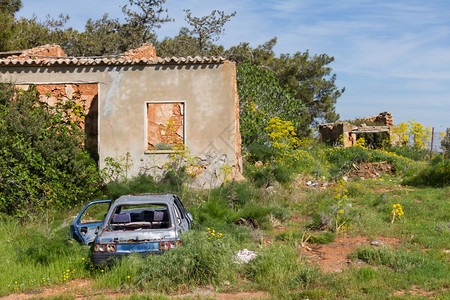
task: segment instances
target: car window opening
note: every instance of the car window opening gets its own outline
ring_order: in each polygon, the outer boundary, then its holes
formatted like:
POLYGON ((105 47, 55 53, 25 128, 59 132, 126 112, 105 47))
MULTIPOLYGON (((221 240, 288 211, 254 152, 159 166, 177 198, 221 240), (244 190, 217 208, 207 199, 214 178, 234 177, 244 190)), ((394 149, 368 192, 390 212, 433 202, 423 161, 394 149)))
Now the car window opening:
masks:
POLYGON ((170 228, 171 224, 169 216, 168 207, 163 204, 153 204, 151 205, 148 204, 144 205, 123 205, 116 208, 111 217, 108 227, 109 229, 114 231, 121 230, 132 230, 155 229, 161 229, 170 228))

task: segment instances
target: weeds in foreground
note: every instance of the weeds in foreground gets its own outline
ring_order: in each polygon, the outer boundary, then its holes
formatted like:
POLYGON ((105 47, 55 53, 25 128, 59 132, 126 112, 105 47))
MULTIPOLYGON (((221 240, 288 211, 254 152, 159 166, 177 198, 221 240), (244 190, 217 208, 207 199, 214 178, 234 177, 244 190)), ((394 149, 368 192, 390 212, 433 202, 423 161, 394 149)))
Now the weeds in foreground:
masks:
MULTIPOLYGON (((71 220, 56 220, 51 226, 49 239, 45 236, 43 228, 35 222, 26 225, 7 219, 0 221, 0 254, 4 258, 0 265, 0 281, 8 283, 0 287, 0 295, 44 287, 65 284, 77 278, 89 278, 93 283, 93 290, 120 289, 125 293, 150 290, 165 293, 181 293, 208 285, 217 291, 262 290, 269 292, 274 298, 300 298, 321 299, 344 298, 390 298, 397 291, 406 291, 406 298, 413 285, 437 298, 448 298, 448 254, 444 253, 450 243, 450 232, 448 218, 450 191, 448 187, 423 189, 399 186, 400 179, 386 176, 377 180, 354 180, 325 188, 279 185, 270 192, 257 186, 254 182, 228 184, 210 191, 187 190, 184 201, 194 216, 194 230, 184 237, 182 248, 156 256, 142 257, 131 255, 109 269, 93 269, 88 260, 88 249, 67 239, 67 226, 62 224, 71 220), (358 249, 351 257, 368 263, 370 267, 346 268, 340 273, 326 274, 298 254, 298 248, 302 242, 325 244, 331 242, 344 228, 347 235, 373 237, 382 236, 398 239, 401 249, 367 247, 358 249), (258 257, 246 265, 233 265, 233 256, 237 250, 257 247, 258 257), (240 217, 257 221, 260 229, 252 231, 246 227, 232 224, 240 217), (408 222, 399 221, 399 203, 406 208, 408 222), (289 219, 290 215, 309 217, 300 223, 289 219), (321 213, 325 214, 331 225, 322 227, 321 213), (280 226, 272 229, 271 216, 276 219, 280 226), (270 245, 260 236, 268 237, 275 236, 270 245), (392 209, 396 214, 394 224, 390 223, 392 209), (287 226, 297 226, 280 232, 280 228, 287 226)), ((127 193, 132 190, 171 188, 170 184, 162 186, 143 176, 122 186, 111 184, 111 190, 127 193)), ((383 159, 386 153, 372 151, 370 155, 383 159)), ((334 157, 343 163, 338 156, 347 151, 341 150, 334 157)), ((359 149, 349 153, 364 156, 359 149)), ((140 294, 135 299, 148 297, 140 294)), ((399 158, 400 163, 409 162, 399 158)), ((67 214, 60 213, 60 219, 67 214)))
POLYGON ((133 255, 122 260, 119 265, 109 271, 99 279, 99 285, 112 288, 119 286, 126 287, 130 285, 146 290, 151 290, 163 292, 186 291, 196 286, 212 284, 218 286, 235 282, 237 278, 239 266, 233 262, 233 256, 241 244, 232 236, 224 232, 220 234, 213 229, 207 230, 193 230, 184 235, 182 247, 172 251, 168 251, 161 255, 151 255, 144 257, 133 255))
POLYGON ((427 186, 437 187, 441 187, 450 186, 450 159, 445 159, 443 155, 439 155, 432 160, 428 165, 419 172, 417 174, 413 174, 404 179, 404 184, 422 187, 427 186))
POLYGON ((91 271, 87 268, 88 264, 84 258, 87 257, 88 248, 79 245, 74 241, 68 239, 68 227, 55 228, 51 228, 49 239, 45 234, 45 229, 37 226, 24 226, 12 219, 4 219, 0 224, 0 254, 2 257, 0 264, 0 282, 5 283, 0 285, 0 295, 27 290, 34 288, 50 286, 57 284, 64 284, 72 279, 89 277, 91 271))

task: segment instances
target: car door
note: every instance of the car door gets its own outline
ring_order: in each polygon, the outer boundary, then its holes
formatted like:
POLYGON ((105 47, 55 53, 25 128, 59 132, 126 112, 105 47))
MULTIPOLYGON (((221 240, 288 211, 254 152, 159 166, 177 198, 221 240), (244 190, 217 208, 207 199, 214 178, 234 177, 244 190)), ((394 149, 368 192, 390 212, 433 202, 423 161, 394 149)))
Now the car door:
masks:
POLYGON ((111 205, 112 200, 97 200, 89 203, 83 208, 73 222, 70 227, 70 236, 79 242, 88 245, 93 242, 97 234, 99 228, 103 225, 104 219, 111 205))
POLYGON ((184 228, 187 230, 191 229, 191 224, 193 220, 192 217, 191 213, 187 212, 183 205, 178 197, 174 196, 174 198, 175 206, 179 209, 177 210, 181 213, 181 217, 184 224, 184 228))

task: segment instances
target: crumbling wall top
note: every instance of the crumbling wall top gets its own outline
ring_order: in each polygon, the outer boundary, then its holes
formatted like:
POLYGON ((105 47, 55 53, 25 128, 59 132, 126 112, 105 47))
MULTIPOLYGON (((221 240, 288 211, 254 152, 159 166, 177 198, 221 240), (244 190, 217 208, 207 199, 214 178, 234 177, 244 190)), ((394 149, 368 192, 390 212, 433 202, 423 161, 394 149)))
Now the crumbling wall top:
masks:
POLYGON ((132 49, 124 53, 124 55, 120 57, 125 60, 133 60, 138 59, 136 60, 147 59, 151 59, 156 60, 157 58, 156 51, 153 45, 148 43, 144 43, 141 47, 134 49, 132 49))
POLYGON ((59 45, 55 44, 47 44, 45 45, 39 46, 31 49, 23 50, 21 54, 9 56, 8 59, 16 59, 25 60, 32 59, 38 57, 42 60, 47 60, 51 59, 67 57, 67 56, 64 51, 59 45))

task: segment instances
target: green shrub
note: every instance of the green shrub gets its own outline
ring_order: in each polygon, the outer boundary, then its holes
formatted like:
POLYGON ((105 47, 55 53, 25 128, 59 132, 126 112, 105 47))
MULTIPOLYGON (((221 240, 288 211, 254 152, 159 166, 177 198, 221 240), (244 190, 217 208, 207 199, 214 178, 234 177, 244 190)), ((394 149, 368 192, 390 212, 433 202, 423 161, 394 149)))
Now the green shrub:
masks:
POLYGON ((265 224, 270 227, 270 224, 268 216, 273 212, 279 211, 279 207, 267 206, 259 202, 261 191, 255 187, 252 183, 244 182, 242 183, 232 182, 224 185, 218 188, 211 190, 207 201, 203 202, 194 213, 194 218, 201 224, 207 225, 216 224, 232 224, 241 218, 248 220, 256 221, 260 225, 265 224))
POLYGON ((183 289, 188 289, 200 285, 206 285, 211 284, 216 286, 224 284, 224 282, 236 282, 239 265, 233 263, 233 257, 238 245, 233 237, 224 233, 221 238, 217 237, 217 231, 214 237, 206 231, 191 230, 182 237, 183 245, 176 250, 168 251, 161 255, 149 255, 145 257, 141 257, 137 255, 133 255, 125 259, 115 268, 111 270, 100 279, 100 283, 109 287, 117 287, 117 285, 125 285, 132 284, 141 289, 146 290, 151 290, 168 292, 183 289))
POLYGON ((78 256, 81 247, 75 241, 68 239, 68 235, 69 227, 62 227, 57 231, 53 232, 49 238, 46 237, 44 232, 31 228, 24 231, 22 235, 16 241, 24 246, 16 248, 17 256, 17 263, 25 262, 29 263, 45 265, 47 266, 59 259, 65 258, 69 258, 72 256, 78 256))
POLYGON ((273 159, 276 155, 277 150, 273 148, 266 145, 258 144, 251 144, 248 148, 248 152, 249 154, 247 158, 247 161, 252 164, 253 164, 258 161, 260 161, 264 163, 269 162, 273 159))
POLYGON ((223 201, 228 203, 228 204, 232 209, 237 210, 243 207, 247 202, 255 201, 259 198, 260 192, 253 184, 246 182, 229 182, 215 189, 211 190, 210 197, 211 200, 223 201))
POLYGON ((12 292, 25 291, 57 284, 69 281, 75 278, 85 278, 90 276, 89 264, 87 259, 89 250, 87 246, 82 246, 68 237, 68 227, 55 224, 50 228, 49 237, 47 238, 45 232, 41 227, 29 222, 25 225, 19 223, 17 219, 9 218, 2 218, 0 225, 0 254, 2 258, 0 261, 0 283, 0 295, 4 295, 12 292))
POLYGON ((279 234, 275 237, 275 240, 280 241, 288 242, 293 243, 300 243, 302 239, 302 233, 297 230, 288 230, 279 234))
POLYGON ((288 245, 276 245, 276 244, 262 249, 258 254, 257 258, 250 262, 246 268, 246 277, 254 282, 258 288, 281 296, 286 294, 290 289, 301 287, 307 287, 319 279, 319 272, 315 269, 304 265, 298 261, 298 254, 295 248, 288 245))
POLYGON ((360 259, 370 264, 377 265, 382 265, 390 267, 396 270, 401 270, 408 269, 412 267, 420 265, 424 262, 424 256, 420 253, 414 253, 408 252, 404 250, 393 250, 387 247, 381 247, 377 248, 369 247, 364 247, 358 249, 350 255, 351 258, 355 258, 360 259))
POLYGON ((364 147, 354 146, 356 147, 340 148, 329 148, 326 152, 325 156, 330 165, 330 172, 333 177, 340 177, 355 166, 363 162, 386 162, 394 166, 396 173, 400 173, 406 171, 415 165, 414 161, 397 155, 397 154, 383 150, 377 149, 376 150, 363 148, 364 147))
POLYGON ((267 187, 275 182, 284 183, 288 183, 292 181, 293 176, 295 173, 294 169, 286 166, 275 164, 266 164, 266 165, 259 167, 251 165, 247 167, 244 173, 245 177, 249 179, 258 187, 267 187))
POLYGON ((222 224, 233 223, 237 221, 238 217, 237 213, 233 211, 226 201, 213 199, 212 200, 205 202, 198 208, 197 213, 193 216, 196 221, 197 219, 200 224, 222 224))
POLYGON ((419 174, 413 175, 405 179, 402 183, 415 186, 425 186, 442 187, 450 185, 450 160, 444 159, 443 155, 439 155, 430 162, 427 167, 420 171, 419 174))
POLYGON ((170 185, 159 184, 155 181, 153 177, 149 175, 142 174, 137 176, 130 179, 119 180, 108 183, 106 187, 108 194, 114 199, 115 199, 123 195, 132 194, 155 193, 158 193, 171 191, 175 192, 170 185))
POLYGON ((417 161, 426 159, 427 155, 429 155, 430 151, 426 149, 424 149, 408 146, 394 146, 389 148, 388 147, 387 151, 397 154, 397 155, 417 161))
POLYGON ((74 121, 74 117, 71 113, 77 104, 75 100, 58 100, 54 107, 40 101, 37 90, 25 91, 15 90, 11 84, 0 84, 0 212, 21 217, 27 216, 31 217, 44 210, 72 207, 81 201, 95 197, 101 184, 96 163, 83 148, 84 134, 78 121, 74 121))
POLYGON ((322 232, 312 233, 309 235, 308 242, 316 244, 328 244, 332 242, 336 239, 336 233, 328 231, 326 231, 322 232))

